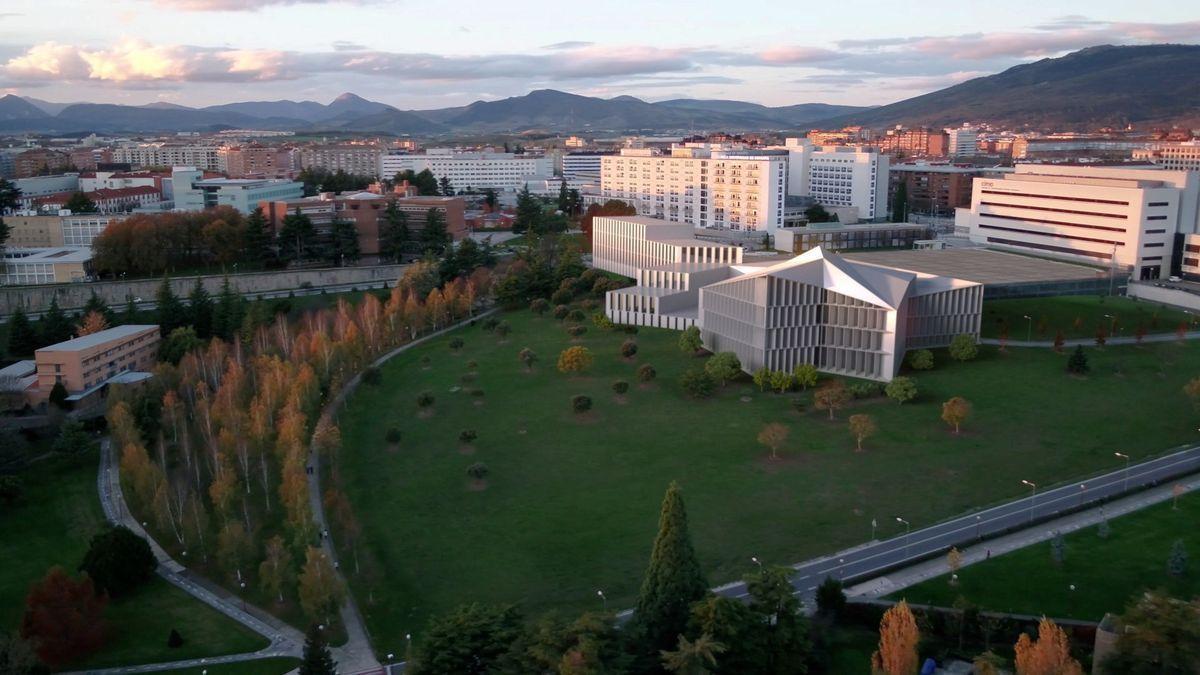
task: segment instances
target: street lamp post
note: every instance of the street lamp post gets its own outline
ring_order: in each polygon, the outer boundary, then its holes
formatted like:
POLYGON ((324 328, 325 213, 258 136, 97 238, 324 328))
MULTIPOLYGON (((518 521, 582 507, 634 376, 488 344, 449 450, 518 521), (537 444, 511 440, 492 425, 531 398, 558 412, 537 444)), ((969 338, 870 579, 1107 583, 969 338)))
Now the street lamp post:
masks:
POLYGON ((750 560, 758 566, 760 570, 760 574, 763 570, 763 566, 761 562, 757 557, 753 556, 752 556, 750 560))
POLYGON ((1124 453, 1118 452, 1114 452, 1115 456, 1124 460, 1125 464, 1124 467, 1122 492, 1128 492, 1129 469, 1130 457, 1124 453))
POLYGON ((896 521, 905 525, 906 528, 905 533, 905 537, 904 558, 907 559, 909 551, 909 542, 911 526, 909 522, 901 517, 896 517, 896 521))
POLYGON ((1027 342, 1031 341, 1032 319, 1031 315, 1022 315, 1027 321, 1027 342))
POLYGON ((597 590, 596 592, 598 597, 602 600, 603 606, 605 613, 607 610, 607 598, 602 590, 597 590))
POLYGON ((1033 523, 1034 517, 1034 511, 1037 485, 1030 481, 1022 479, 1021 483, 1031 488, 1029 515, 1029 521, 1033 523))
POLYGON ((976 528, 976 536, 977 540, 981 538, 981 516, 977 515, 975 516, 976 528))
POLYGON ((1086 484, 1081 483, 1079 486, 1080 490, 1079 496, 1079 507, 1082 508, 1087 487, 1086 484))

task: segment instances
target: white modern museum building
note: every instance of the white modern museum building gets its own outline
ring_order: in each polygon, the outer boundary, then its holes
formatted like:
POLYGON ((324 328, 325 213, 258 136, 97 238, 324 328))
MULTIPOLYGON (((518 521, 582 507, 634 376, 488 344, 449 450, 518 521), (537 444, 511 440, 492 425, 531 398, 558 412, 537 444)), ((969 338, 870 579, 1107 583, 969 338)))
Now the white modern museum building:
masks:
POLYGON ((607 292, 605 306, 607 317, 616 323, 683 329, 697 325, 707 350, 736 353, 747 373, 763 367, 789 371, 801 363, 811 363, 821 371, 888 382, 899 372, 906 350, 948 345, 957 334, 979 336, 984 286, 975 282, 850 260, 817 248, 796 257, 746 263, 740 247, 696 240, 692 226, 640 216, 595 218, 593 225, 593 263, 596 268, 635 278, 635 286, 607 292))

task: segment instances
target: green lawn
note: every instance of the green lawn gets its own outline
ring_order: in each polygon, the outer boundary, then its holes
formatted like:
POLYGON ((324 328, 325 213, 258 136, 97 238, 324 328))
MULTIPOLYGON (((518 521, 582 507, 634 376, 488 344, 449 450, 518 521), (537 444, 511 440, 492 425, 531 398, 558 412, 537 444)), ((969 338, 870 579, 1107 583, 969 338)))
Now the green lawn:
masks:
POLYGON ((200 675, 205 672, 209 675, 282 675, 291 671, 299 666, 301 660, 290 658, 272 658, 251 661, 226 664, 208 665, 190 668, 162 671, 157 671, 162 675, 200 675))
POLYGON ((1003 326, 1007 326, 1009 340, 1024 341, 1029 335, 1035 340, 1053 340, 1057 331, 1061 330, 1065 338, 1094 338, 1102 326, 1109 335, 1134 336, 1139 326, 1143 327, 1147 334, 1162 333, 1173 333, 1181 322, 1191 324, 1196 317, 1180 310, 1150 302, 1121 297, 1104 297, 1091 295, 991 300, 984 303, 981 329, 982 337, 998 338, 1003 326))
POLYGON ((877 631, 853 627, 837 627, 829 645, 830 661, 829 675, 868 675, 871 671, 870 664, 871 656, 878 647, 879 637, 877 631))
POLYGON ((1049 542, 1040 543, 960 570, 958 587, 951 587, 946 576, 933 579, 893 594, 917 603, 950 605, 959 594, 985 609, 1097 621, 1107 612, 1121 612, 1129 600, 1146 590, 1165 589, 1176 597, 1191 598, 1200 595, 1200 572, 1194 563, 1184 577, 1172 577, 1167 570, 1168 555, 1174 541, 1181 538, 1193 556, 1200 552, 1200 495, 1189 494, 1180 498, 1177 511, 1169 501, 1111 521, 1109 539, 1100 538, 1096 526, 1065 535, 1066 557, 1061 567, 1053 562, 1049 542))
MULTIPOLYGON (((84 555, 91 536, 103 526, 104 520, 97 493, 96 480, 97 455, 93 453, 81 458, 53 458, 35 463, 24 473, 25 497, 15 508, 0 512, 0 601, 0 628, 13 630, 19 624, 28 587, 43 576, 48 568, 57 564, 73 572, 84 555)), ((112 633, 106 648, 78 667, 96 667, 137 664, 252 651, 268 646, 267 640, 227 618, 157 577, 132 596, 111 602, 105 614, 112 633), (170 628, 177 628, 186 642, 180 649, 167 649, 166 643, 170 628)))
POLYGON ((746 380, 731 384, 708 401, 689 400, 676 384, 684 369, 703 363, 678 351, 676 332, 642 328, 635 363, 616 355, 624 335, 590 327, 582 342, 596 353, 595 367, 583 377, 567 377, 553 368, 559 351, 570 343, 558 321, 518 312, 504 315, 514 328, 504 344, 478 327, 461 329, 466 345, 460 355, 449 351, 447 336, 400 355, 384 367, 382 386, 361 389, 340 418, 344 441, 341 474, 364 531, 359 552, 364 571, 349 576, 380 652, 395 651, 407 631, 418 635, 429 616, 472 601, 519 603, 532 615, 553 607, 569 612, 598 607, 596 590, 604 589, 611 607, 631 607, 649 554, 664 488, 674 479, 684 487, 696 548, 713 585, 737 579, 752 569, 751 555, 772 563, 790 563, 864 542, 876 517, 881 538, 895 534, 894 517, 901 514, 918 527, 990 502, 1023 496, 1022 478, 1046 484, 1114 467, 1114 448, 1139 458, 1195 438, 1194 412, 1179 387, 1200 370, 1200 347, 1172 343, 1089 351, 1093 375, 1082 380, 1064 374, 1065 357, 1050 350, 984 349, 978 362, 955 365, 940 351, 936 370, 915 375, 922 395, 903 407, 882 399, 860 402, 830 423, 823 412, 795 413, 789 397, 759 392, 746 380), (956 394, 975 402, 975 415, 956 438, 940 420, 941 402, 956 394), (754 440, 765 422, 786 422, 792 433, 777 462, 754 440), (615 400, 609 388, 615 378, 633 379, 638 364, 654 363, 660 378, 647 390, 634 383, 624 402, 615 400), (845 419, 854 411, 874 415, 880 430, 857 455, 845 419), (477 408, 469 395, 452 391, 474 359, 486 402, 477 408), (491 467, 486 490, 472 490, 464 470, 477 460, 491 467), (581 418, 570 411, 569 397, 582 392, 594 398, 595 410, 581 418), (432 417, 419 418, 414 399, 424 389, 438 397, 432 417), (532 374, 525 374, 515 355, 527 345, 541 358, 532 374), (467 427, 478 432, 474 455, 462 455, 457 436, 467 427), (394 424, 404 435, 397 449, 388 448, 384 431, 394 424))

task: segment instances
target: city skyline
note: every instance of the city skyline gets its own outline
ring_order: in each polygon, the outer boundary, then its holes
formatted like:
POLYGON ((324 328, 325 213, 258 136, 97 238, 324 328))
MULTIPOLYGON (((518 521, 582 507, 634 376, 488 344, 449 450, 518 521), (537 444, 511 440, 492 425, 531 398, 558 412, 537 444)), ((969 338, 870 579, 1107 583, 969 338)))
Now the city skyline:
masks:
POLYGON ((347 91, 403 109, 440 108, 508 97, 545 87, 600 97, 631 95, 652 101, 678 97, 739 99, 774 105, 816 102, 857 105, 885 104, 1000 71, 1014 65, 1099 44, 1200 43, 1200 22, 1178 3, 1154 1, 1132 7, 1115 3, 1061 3, 1050 9, 1027 1, 983 8, 937 3, 913 10, 861 1, 827 7, 771 6, 769 12, 728 13, 722 6, 665 2, 639 8, 639 17, 615 16, 613 7, 572 7, 568 17, 559 6, 539 0, 496 7, 467 3, 461 12, 418 13, 410 6, 386 0, 124 0, 103 6, 19 0, 0 15, 0 91, 63 103, 82 101, 131 104, 166 102, 197 107, 243 100, 304 99, 326 102, 347 91), (395 30, 366 32, 363 27, 390 25, 395 30), (938 31, 927 30, 936 15, 938 31))

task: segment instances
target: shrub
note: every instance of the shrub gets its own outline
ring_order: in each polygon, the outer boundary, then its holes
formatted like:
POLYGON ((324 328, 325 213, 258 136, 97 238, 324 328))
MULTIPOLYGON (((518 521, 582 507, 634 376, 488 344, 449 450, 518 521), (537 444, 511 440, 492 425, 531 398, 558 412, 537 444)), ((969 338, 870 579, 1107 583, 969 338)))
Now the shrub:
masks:
POLYGON ((1079 375, 1085 375, 1090 369, 1087 356, 1083 349, 1082 345, 1078 345, 1068 360, 1066 368, 1068 373, 1079 375))
POLYGON ((465 373, 459 377, 460 383, 464 386, 474 381, 478 376, 474 373, 465 373))
POLYGON ((484 397, 485 393, 483 389, 479 388, 473 388, 468 391, 469 395, 473 397, 480 398, 484 397))
POLYGON ((525 366, 527 371, 532 369, 533 365, 537 359, 536 353, 528 347, 524 347, 518 354, 519 361, 525 366))
POLYGON ((429 391, 423 391, 417 395, 416 404, 421 408, 427 408, 433 405, 435 401, 434 395, 429 391))
POLYGON ((824 581, 817 587, 816 595, 817 607, 820 614, 828 617, 837 618, 845 608, 846 598, 843 588, 843 584, 839 581, 827 576, 824 581))
POLYGON ((536 298, 530 304, 530 310, 539 316, 544 315, 550 308, 550 304, 545 298, 536 298))
POLYGON ((912 378, 900 376, 895 378, 885 386, 885 392, 888 397, 900 404, 911 400, 917 396, 918 390, 915 382, 912 378))
POLYGON ((461 337, 455 337, 450 339, 449 344, 450 349, 457 352, 463 348, 465 343, 461 337))
POLYGON ((431 364, 431 357, 427 355, 421 357, 420 362, 423 367, 429 367, 431 364))
POLYGON ((922 349, 911 352, 908 356, 908 366, 914 370, 931 370, 934 366, 934 357, 933 352, 927 349, 922 349))
POLYGON ((612 385, 612 389, 616 394, 621 395, 625 394, 629 388, 629 382, 622 380, 617 380, 612 385))
POLYGON ((68 420, 62 427, 58 436, 53 443, 52 450, 57 453, 66 454, 80 454, 90 451, 94 445, 91 435, 85 431, 81 422, 74 420, 68 420))
POLYGON ((478 362, 474 360, 467 360, 466 367, 470 370, 476 370, 478 367, 478 362))
POLYGON ((396 427, 390 427, 385 434, 385 439, 388 443, 393 444, 399 443, 402 437, 401 431, 396 427))
POLYGON ((167 645, 168 648, 175 649, 183 646, 184 642, 179 632, 174 628, 172 628, 168 636, 167 645))
POLYGON ((147 541, 124 526, 117 526, 103 531, 92 537, 89 547, 79 569, 87 573, 94 583, 98 592, 104 592, 113 597, 125 595, 151 578, 157 565, 156 560, 147 541))
POLYGON ((506 320, 498 323, 495 328, 494 331, 503 341, 511 331, 511 324, 506 320))
POLYGON ((579 346, 575 346, 567 348, 560 353, 557 363, 557 367, 560 372, 567 373, 576 373, 584 371, 592 365, 593 360, 593 356, 590 350, 585 347, 579 346))
POLYGON ((478 436, 476 431, 472 429, 465 429, 460 432, 459 437, 459 441, 464 444, 469 444, 475 441, 478 436))
POLYGON ((649 382, 656 378, 657 373, 653 365, 647 363, 640 365, 636 372, 639 381, 644 382, 649 382))
POLYGON ((961 334, 954 337, 949 347, 949 355, 954 359, 962 362, 973 360, 978 354, 978 346, 974 336, 967 334, 961 334))
POLYGON ((702 369, 698 368, 691 368, 680 377, 680 384, 686 393, 694 398, 706 398, 711 396, 715 387, 715 383, 712 377, 702 369))
POLYGON ((567 320, 574 323, 582 323, 587 318, 582 309, 571 309, 566 316, 567 320))
POLYGON ((862 399, 875 397, 880 395, 884 389, 881 384, 874 382, 857 382, 848 387, 850 393, 854 399, 862 399))
POLYGON ((694 325, 690 326, 681 333, 678 344, 680 349, 685 353, 694 355, 702 346, 702 340, 699 328, 694 325))
POLYGON ((556 291, 551 295, 550 302, 560 306, 569 303, 573 298, 573 292, 564 288, 556 291))
POLYGON ((710 357, 705 363, 704 368, 707 373, 723 387, 727 381, 737 378, 741 373, 741 362, 734 352, 721 352, 710 357))
POLYGON ((810 363, 803 363, 796 366, 793 371, 794 383, 803 390, 816 385, 819 378, 819 374, 815 366, 810 363))
POLYGON ((584 299, 580 304, 584 311, 593 311, 599 306, 597 301, 589 298, 590 299, 584 299))
POLYGON ((627 358, 631 358, 637 354, 638 350, 637 342, 633 340, 626 340, 621 344, 620 351, 621 356, 627 358))
POLYGON ((594 326, 601 330, 610 330, 615 328, 615 324, 602 312, 596 312, 592 314, 592 321, 594 326))
POLYGON ((481 327, 486 331, 491 332, 498 326, 499 320, 494 317, 489 317, 481 323, 481 327))
POLYGON ((378 386, 382 381, 382 374, 380 368, 373 366, 371 366, 364 370, 362 377, 363 384, 364 383, 371 386, 378 386))
POLYGON ((578 338, 587 332, 586 326, 580 325, 572 325, 567 327, 567 332, 570 336, 574 338, 578 338))
POLYGON ((575 395, 570 399, 572 410, 576 413, 584 413, 590 410, 592 406, 592 399, 585 395, 575 395))
POLYGON ((489 475, 490 471, 487 465, 482 462, 475 462, 468 467, 466 471, 468 476, 475 480, 483 480, 489 475))
POLYGON ((558 304, 554 309, 553 316, 557 319, 561 321, 566 318, 570 311, 569 307, 564 304, 558 304))

